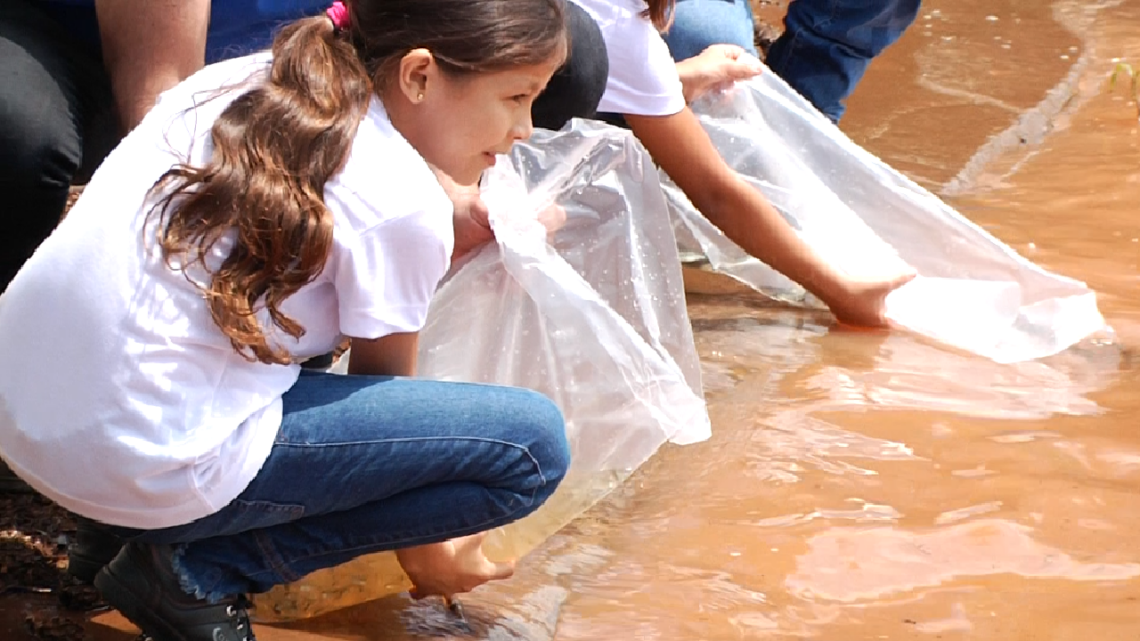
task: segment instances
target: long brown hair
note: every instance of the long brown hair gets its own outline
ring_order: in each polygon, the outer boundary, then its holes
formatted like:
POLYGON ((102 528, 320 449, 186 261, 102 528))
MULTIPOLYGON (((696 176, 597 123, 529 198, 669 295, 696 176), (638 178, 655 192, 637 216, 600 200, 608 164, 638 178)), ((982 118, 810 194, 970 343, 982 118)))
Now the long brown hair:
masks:
POLYGON ((283 28, 274 41, 268 78, 234 100, 211 126, 212 155, 203 168, 180 164, 165 172, 151 191, 162 196, 150 213, 160 215, 158 240, 168 267, 178 258, 209 273, 209 286, 201 286, 214 320, 238 353, 253 361, 284 364, 292 360, 286 350, 271 343, 257 316, 264 308, 275 326, 296 339, 306 330, 279 309, 284 300, 315 279, 325 267, 333 238, 333 217, 323 201, 324 184, 344 166, 358 126, 389 65, 413 49, 424 48, 432 52, 444 70, 454 74, 481 73, 546 62, 567 46, 563 0, 350 0, 350 28, 340 33, 326 17, 305 18, 283 28), (233 232, 234 247, 220 265, 213 269, 205 260, 216 242, 233 232))
POLYGON ((646 0, 647 7, 645 14, 651 21, 657 29, 664 31, 670 26, 673 16, 673 8, 675 4, 675 0, 646 0))

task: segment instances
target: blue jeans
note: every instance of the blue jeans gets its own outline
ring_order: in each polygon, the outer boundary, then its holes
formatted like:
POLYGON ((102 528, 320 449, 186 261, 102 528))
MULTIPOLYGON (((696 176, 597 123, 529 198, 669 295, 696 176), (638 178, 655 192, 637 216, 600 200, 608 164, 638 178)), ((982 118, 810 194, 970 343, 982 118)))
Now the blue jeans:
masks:
POLYGON ((673 12, 673 23, 663 35, 674 60, 681 61, 697 55, 713 44, 734 44, 743 48, 754 56, 759 57, 754 42, 753 14, 749 0, 677 0, 673 12))
POLYGON ((158 544, 176 544, 176 563, 183 585, 194 589, 199 597, 212 599, 242 593, 259 592, 366 554, 443 541, 492 529, 529 515, 549 498, 568 469, 570 457, 562 414, 550 400, 535 392, 517 388, 411 379, 304 372, 293 388, 283 396, 284 417, 273 451, 257 476, 235 501, 216 513, 183 526, 133 533, 132 540, 158 544))
MULTIPOLYGON (((792 0, 785 18, 785 31, 771 46, 765 61, 768 67, 831 119, 838 123, 845 110, 844 101, 854 90, 872 60, 900 38, 917 16, 921 0, 792 0)), ((719 43, 736 44, 754 52, 751 13, 748 0, 677 0, 674 25, 665 37, 676 61, 695 55, 709 45, 719 43)))

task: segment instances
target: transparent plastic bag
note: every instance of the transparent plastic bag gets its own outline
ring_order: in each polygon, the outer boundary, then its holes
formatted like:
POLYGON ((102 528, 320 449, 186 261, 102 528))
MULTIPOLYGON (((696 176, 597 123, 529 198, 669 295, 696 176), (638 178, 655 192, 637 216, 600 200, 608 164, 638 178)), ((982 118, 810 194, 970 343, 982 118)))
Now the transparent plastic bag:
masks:
MULTIPOLYGON (((627 132, 588 121, 575 121, 560 133, 538 131, 530 143, 517 145, 509 161, 502 160, 489 173, 482 187, 497 241, 455 267, 438 289, 420 338, 419 375, 435 379, 506 384, 531 388, 550 396, 564 412, 573 455, 571 472, 552 498, 533 515, 490 534, 484 546, 492 559, 516 558, 528 552, 610 492, 667 441, 684 444, 707 439, 711 430, 702 393, 699 362, 686 309, 679 258, 661 186, 649 157, 627 132), (553 204, 565 209, 565 223, 551 236, 537 216, 553 204)), ((363 557, 336 568, 324 570, 255 598, 257 619, 269 621, 309 617, 405 590, 410 586, 390 552, 363 557)), ((343 371, 345 358, 332 371, 343 371)))
MULTIPOLYGON (((805 240, 827 260, 852 275, 869 276, 890 273, 904 263, 916 268, 919 277, 888 296, 885 307, 890 322, 941 342, 1006 364, 1052 355, 1105 327, 1093 293, 1085 284, 1041 269, 953 210, 941 200, 854 143, 774 73, 766 72, 723 93, 703 98, 692 107, 723 157, 745 180, 764 193, 805 240)), ((680 190, 663 175, 679 242, 684 250, 705 254, 712 268, 774 298, 797 305, 818 306, 820 301, 734 244, 697 211, 680 190)))

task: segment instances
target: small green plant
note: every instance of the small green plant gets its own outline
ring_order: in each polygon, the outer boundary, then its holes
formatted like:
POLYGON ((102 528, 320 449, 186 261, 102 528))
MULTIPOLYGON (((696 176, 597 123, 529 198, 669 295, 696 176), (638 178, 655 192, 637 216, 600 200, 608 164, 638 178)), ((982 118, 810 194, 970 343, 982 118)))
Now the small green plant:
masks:
POLYGON ((1110 76, 1109 83, 1110 90, 1115 90, 1119 77, 1126 74, 1130 81, 1129 85, 1132 103, 1137 107, 1137 117, 1140 121, 1140 77, 1130 63, 1124 62, 1118 62, 1115 67, 1113 72, 1110 76))

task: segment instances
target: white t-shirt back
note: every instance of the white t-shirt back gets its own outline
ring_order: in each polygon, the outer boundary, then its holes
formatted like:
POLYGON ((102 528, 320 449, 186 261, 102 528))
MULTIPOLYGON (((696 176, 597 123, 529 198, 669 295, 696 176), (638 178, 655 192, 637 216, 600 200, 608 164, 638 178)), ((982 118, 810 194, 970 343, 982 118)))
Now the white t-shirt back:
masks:
MULTIPOLYGON (((32 487, 71 511, 106 523, 151 530, 186 523, 216 512, 242 493, 267 459, 282 421, 281 397, 298 379, 300 366, 251 363, 236 353, 213 321, 202 295, 182 274, 166 267, 145 219, 154 199, 145 196, 160 175, 181 159, 199 167, 209 158, 211 125, 241 90, 219 93, 218 88, 263 79, 270 57, 265 53, 209 66, 162 96, 155 108, 104 162, 69 215, 20 272, 0 300, 0 454, 32 487)), ((374 98, 357 132, 345 168, 327 182, 323 196, 334 217, 333 244, 324 272, 283 303, 282 309, 307 330, 296 341, 278 330, 270 336, 300 359, 331 351, 343 335, 369 338, 421 329, 436 286, 448 268, 453 244, 452 204, 424 161, 391 124, 379 99, 374 98)), ((223 242, 210 257, 219 261, 229 250, 223 242)), ((262 314, 262 328, 273 327, 262 314)))
POLYGON ((606 89, 598 108, 598 112, 650 116, 667 116, 680 112, 686 104, 676 66, 662 37, 649 19, 643 15, 646 8, 645 0, 571 0, 589 14, 599 26, 608 51, 609 73, 606 89))

